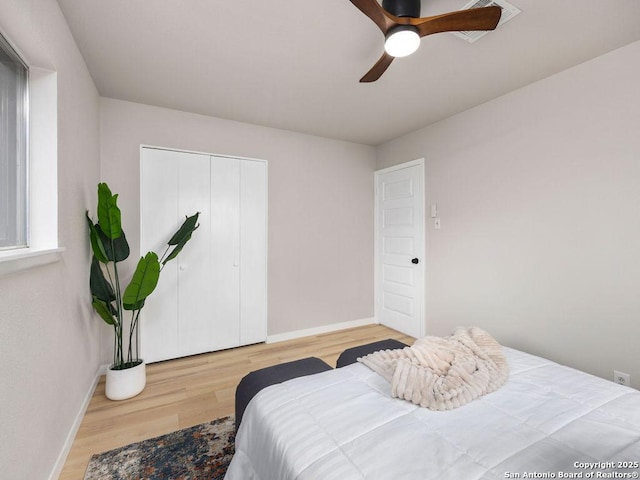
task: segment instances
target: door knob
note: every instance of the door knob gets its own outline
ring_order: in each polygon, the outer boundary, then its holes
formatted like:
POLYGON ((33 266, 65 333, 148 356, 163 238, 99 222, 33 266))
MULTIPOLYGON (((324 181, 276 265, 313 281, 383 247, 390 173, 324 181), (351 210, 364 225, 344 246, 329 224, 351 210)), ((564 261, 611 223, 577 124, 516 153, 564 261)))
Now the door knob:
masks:
POLYGON ((418 258, 414 258, 410 261, 414 264, 418 264, 419 263, 419 259, 418 258))

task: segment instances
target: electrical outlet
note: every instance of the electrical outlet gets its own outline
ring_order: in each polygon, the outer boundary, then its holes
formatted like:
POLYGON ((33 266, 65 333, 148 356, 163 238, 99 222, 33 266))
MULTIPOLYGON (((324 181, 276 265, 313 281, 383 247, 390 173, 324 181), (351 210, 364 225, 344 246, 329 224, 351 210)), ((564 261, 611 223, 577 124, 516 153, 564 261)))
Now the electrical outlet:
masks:
POLYGON ((434 221, 434 225, 435 229, 441 229, 440 218, 435 218, 434 221))
POLYGON ((630 375, 626 373, 614 370, 614 382, 618 384, 626 386, 630 386, 630 375))

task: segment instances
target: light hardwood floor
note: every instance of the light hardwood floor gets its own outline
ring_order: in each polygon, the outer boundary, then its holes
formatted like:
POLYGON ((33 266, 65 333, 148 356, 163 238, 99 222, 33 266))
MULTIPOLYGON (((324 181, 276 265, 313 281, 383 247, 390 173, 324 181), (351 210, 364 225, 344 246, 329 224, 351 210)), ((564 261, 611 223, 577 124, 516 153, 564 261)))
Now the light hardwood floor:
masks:
POLYGON ((350 347, 388 338, 394 338, 409 344, 414 343, 412 338, 378 324, 271 344, 259 344, 147 365, 147 386, 141 394, 132 399, 116 402, 108 400, 104 395, 104 376, 100 381, 93 395, 59 479, 64 480, 82 480, 91 455, 191 426, 234 413, 234 397, 237 384, 249 372, 264 367, 311 356, 317 356, 333 367, 341 352, 350 347))

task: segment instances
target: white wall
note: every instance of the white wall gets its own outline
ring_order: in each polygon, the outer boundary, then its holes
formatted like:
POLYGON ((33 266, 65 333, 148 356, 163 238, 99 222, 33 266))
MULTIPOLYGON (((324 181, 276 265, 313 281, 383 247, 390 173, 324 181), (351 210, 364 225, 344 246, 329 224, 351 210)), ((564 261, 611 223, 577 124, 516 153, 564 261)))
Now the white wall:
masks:
POLYGON ((58 71, 58 189, 59 245, 66 248, 60 262, 0 277, 0 366, 0 424, 3 430, 0 445, 0 477, 10 479, 45 479, 51 474, 72 425, 93 383, 99 363, 99 322, 90 311, 88 283, 89 258, 84 211, 94 203, 94 190, 99 176, 99 100, 95 87, 55 0, 0 1, 0 29, 16 46, 30 65, 58 71))
POLYGON ((268 160, 269 185, 268 210, 268 334, 271 335, 373 317, 373 173, 375 166, 375 150, 371 147, 127 102, 101 98, 101 178, 108 183, 113 191, 120 193, 119 201, 123 214, 123 226, 132 249, 132 258, 139 256, 139 149, 141 144, 268 160))
POLYGON ((637 352, 640 335, 640 94, 640 41, 377 148, 378 168, 425 156, 427 204, 437 202, 442 228, 434 231, 432 219, 428 218, 426 307, 428 333, 444 335, 460 324, 480 324, 506 345, 529 351, 610 379, 614 368, 630 373, 634 387, 640 387, 640 364, 637 352))

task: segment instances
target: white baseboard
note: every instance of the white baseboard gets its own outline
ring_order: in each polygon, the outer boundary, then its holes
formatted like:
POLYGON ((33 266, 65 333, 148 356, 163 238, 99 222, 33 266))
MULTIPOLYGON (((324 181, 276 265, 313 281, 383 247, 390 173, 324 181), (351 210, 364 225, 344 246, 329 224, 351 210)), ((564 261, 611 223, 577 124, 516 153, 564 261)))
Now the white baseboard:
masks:
POLYGON ((102 375, 104 375, 104 367, 100 367, 97 372, 93 382, 92 383, 75 418, 71 428, 64 443, 63 448, 59 455, 53 470, 49 476, 49 480, 57 480, 61 473, 69 453, 70 453, 74 440, 79 429, 94 392, 102 375))
POLYGON ((270 335, 267 336, 266 343, 273 343, 326 333, 367 325, 379 323, 375 317, 368 318, 344 322, 306 329, 293 331, 280 334, 270 335))

